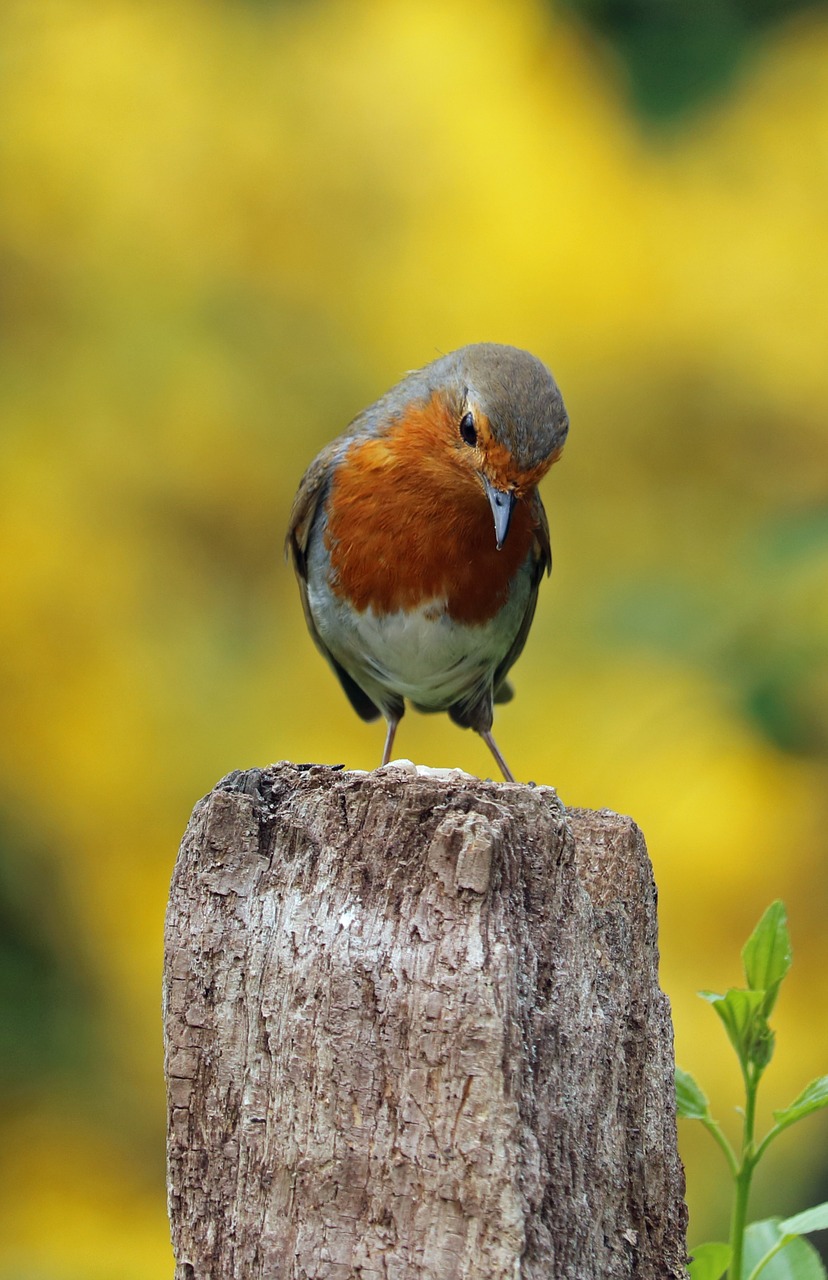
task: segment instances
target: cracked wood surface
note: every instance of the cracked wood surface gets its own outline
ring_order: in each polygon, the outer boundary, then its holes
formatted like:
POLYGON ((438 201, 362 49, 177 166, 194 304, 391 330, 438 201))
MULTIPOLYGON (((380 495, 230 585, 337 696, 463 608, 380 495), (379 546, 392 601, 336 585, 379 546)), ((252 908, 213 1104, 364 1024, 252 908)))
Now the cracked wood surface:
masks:
POLYGON ((227 777, 193 810, 174 873, 166 927, 164 1001, 168 1120, 168 1195, 178 1280, 601 1280, 685 1277, 683 1175, 676 1148, 672 1032, 667 1001, 658 988, 656 894, 643 838, 631 820, 608 812, 566 811, 551 789, 485 782, 464 775, 426 776, 400 766, 365 774, 283 764, 227 777))

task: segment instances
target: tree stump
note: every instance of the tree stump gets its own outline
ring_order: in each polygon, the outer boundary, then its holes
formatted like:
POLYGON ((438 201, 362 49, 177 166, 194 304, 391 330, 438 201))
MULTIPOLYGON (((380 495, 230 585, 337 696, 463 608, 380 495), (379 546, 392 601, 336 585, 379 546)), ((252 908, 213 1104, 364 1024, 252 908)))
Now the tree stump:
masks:
POLYGON ((457 772, 419 771, 404 762, 369 774, 287 764, 230 775, 195 807, 175 868, 167 917, 164 987, 166 1063, 169 1105, 168 1188, 177 1280, 604 1280, 685 1277, 684 1180, 676 1146, 672 1031, 667 1000, 658 988, 656 893, 643 837, 631 820, 609 812, 567 811, 549 788, 479 781, 457 772))

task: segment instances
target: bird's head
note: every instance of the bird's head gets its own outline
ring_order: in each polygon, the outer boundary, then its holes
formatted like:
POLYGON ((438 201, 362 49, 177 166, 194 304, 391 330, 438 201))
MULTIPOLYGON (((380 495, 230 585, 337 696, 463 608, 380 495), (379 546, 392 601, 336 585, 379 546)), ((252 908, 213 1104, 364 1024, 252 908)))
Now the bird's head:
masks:
POLYGON ((508 346, 484 343, 464 347, 428 367, 435 373, 434 386, 442 384, 453 448, 461 465, 465 466, 485 492, 492 510, 498 549, 505 540, 515 502, 530 494, 560 455, 568 432, 568 418, 558 386, 546 366, 529 352, 508 346))

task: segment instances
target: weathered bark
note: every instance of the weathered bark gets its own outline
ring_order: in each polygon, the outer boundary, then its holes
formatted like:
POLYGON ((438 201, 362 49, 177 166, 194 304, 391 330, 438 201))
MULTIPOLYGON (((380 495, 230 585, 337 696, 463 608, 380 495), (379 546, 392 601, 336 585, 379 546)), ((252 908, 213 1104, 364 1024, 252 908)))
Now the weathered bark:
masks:
POLYGON ((284 764, 228 777, 194 809, 175 870, 167 921, 164 993, 169 1116, 169 1201, 178 1280, 348 1280, 605 1280, 685 1276, 683 1175, 676 1149, 669 1008, 657 981, 656 894, 644 841, 632 821, 608 812, 565 811, 551 790, 392 767, 368 775, 284 764))

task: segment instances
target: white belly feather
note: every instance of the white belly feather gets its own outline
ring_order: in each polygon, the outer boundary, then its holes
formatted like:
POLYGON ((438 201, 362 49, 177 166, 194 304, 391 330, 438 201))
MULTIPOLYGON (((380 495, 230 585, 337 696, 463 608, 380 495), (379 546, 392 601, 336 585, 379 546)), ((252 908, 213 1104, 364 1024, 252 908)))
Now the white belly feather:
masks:
POLYGON ((492 620, 475 626, 456 622, 445 614, 445 601, 434 600, 413 610, 377 615, 371 607, 361 612, 353 610, 331 591, 324 574, 310 573, 308 583, 309 602, 315 623, 324 644, 367 694, 382 703, 382 692, 396 694, 425 709, 442 710, 468 695, 472 688, 489 679, 508 651, 518 631, 528 603, 530 588, 529 573, 517 573, 507 605, 492 620))

